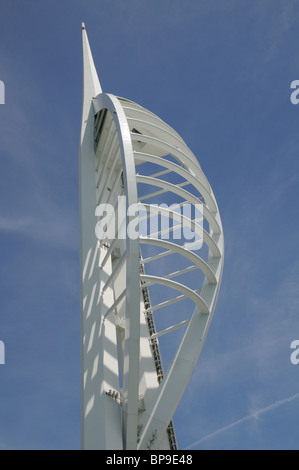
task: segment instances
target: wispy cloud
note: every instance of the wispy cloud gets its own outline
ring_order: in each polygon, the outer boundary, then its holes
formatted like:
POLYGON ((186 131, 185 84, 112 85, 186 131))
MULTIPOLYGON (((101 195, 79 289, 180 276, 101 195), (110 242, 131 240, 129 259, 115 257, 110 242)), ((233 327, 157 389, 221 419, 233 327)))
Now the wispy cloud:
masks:
POLYGON ((56 210, 54 213, 49 213, 47 210, 45 214, 36 214, 33 216, 17 217, 0 217, 0 232, 13 233, 46 243, 65 246, 71 249, 78 249, 77 231, 76 220, 74 220, 70 214, 64 214, 56 210))
POLYGON ((223 427, 213 432, 208 434, 197 441, 185 447, 185 450, 190 449, 205 441, 214 437, 237 426, 242 423, 249 420, 258 418, 259 416, 275 409, 298 398, 299 398, 299 392, 291 396, 277 401, 265 407, 255 411, 250 414, 235 421, 226 426, 223 427))
POLYGON ((16 231, 18 232, 23 230, 32 224, 32 220, 28 218, 14 218, 0 217, 0 231, 16 231))

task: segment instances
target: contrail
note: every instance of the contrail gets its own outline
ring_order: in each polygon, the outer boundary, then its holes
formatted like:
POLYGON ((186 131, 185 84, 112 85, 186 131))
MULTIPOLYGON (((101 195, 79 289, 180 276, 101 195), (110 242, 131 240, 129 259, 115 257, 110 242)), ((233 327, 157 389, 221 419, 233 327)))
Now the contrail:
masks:
POLYGON ((190 449, 195 446, 204 441, 213 437, 238 425, 245 421, 249 420, 274 409, 284 404, 292 401, 299 397, 299 392, 287 398, 282 399, 275 402, 244 417, 238 420, 207 435, 203 437, 199 440, 191 444, 185 448, 185 450, 190 449))

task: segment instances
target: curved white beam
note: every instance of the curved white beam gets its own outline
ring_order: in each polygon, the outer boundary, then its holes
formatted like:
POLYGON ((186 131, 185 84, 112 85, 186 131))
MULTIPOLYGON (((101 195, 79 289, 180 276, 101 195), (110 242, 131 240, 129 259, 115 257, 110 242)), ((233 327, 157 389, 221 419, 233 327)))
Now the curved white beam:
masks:
POLYGON ((157 148, 161 150, 161 153, 165 155, 170 154, 176 158, 186 167, 194 173, 207 188, 211 191, 211 188, 206 177, 202 171, 195 158, 191 151, 187 152, 180 149, 172 145, 167 142, 155 137, 150 136, 150 135, 131 133, 132 141, 139 141, 157 148))
MULTIPOLYGON (((178 221, 185 220, 187 226, 191 227, 192 231, 203 235, 203 240, 207 245, 211 251, 212 255, 216 258, 220 258, 222 253, 218 243, 205 229, 199 226, 192 220, 184 216, 166 208, 145 203, 142 203, 141 206, 153 212, 158 212, 167 217, 178 221)), ((177 226, 174 228, 178 228, 177 226)))
POLYGON ((205 314, 209 314, 210 312, 209 308, 202 298, 193 290, 178 282, 168 279, 164 277, 149 275, 145 275, 141 274, 140 277, 142 281, 148 281, 149 284, 144 286, 148 288, 148 285, 159 284, 172 288, 182 293, 187 297, 194 301, 194 302, 199 308, 201 313, 205 314))
MULTIPOLYGON (((139 288, 139 240, 126 237, 126 278, 130 280, 130 286, 126 291, 126 308, 127 316, 125 336, 126 335, 124 358, 123 397, 124 411, 124 421, 125 431, 124 438, 126 450, 136 449, 138 413, 139 366, 140 331, 139 310, 140 297, 139 288)), ((95 114, 106 109, 111 113, 117 132, 120 148, 126 196, 126 227, 134 217, 128 215, 128 208, 137 203, 137 190, 135 169, 133 153, 129 127, 123 110, 117 98, 109 94, 101 94, 94 99, 94 106, 95 114)))
POLYGON ((163 248, 169 250, 170 254, 173 253, 177 253, 192 261, 197 266, 201 269, 207 278, 209 283, 216 284, 217 280, 213 271, 207 262, 206 262, 200 257, 193 252, 187 249, 180 245, 170 242, 171 241, 156 238, 144 237, 140 237, 140 243, 143 244, 158 246, 163 248))
MULTIPOLYGON (((155 178, 148 176, 140 175, 136 175, 137 183, 146 183, 152 186, 157 186, 166 190, 174 193, 191 203, 196 204, 200 203, 199 199, 191 193, 186 190, 181 188, 177 185, 161 179, 155 178)), ((204 187, 201 187, 201 192, 205 198, 205 206, 209 209, 212 216, 209 217, 209 213, 207 213, 209 218, 208 220, 214 227, 214 231, 220 231, 220 228, 211 212, 212 211, 214 212, 218 209, 210 194, 206 191, 204 187), (219 230, 215 230, 216 227, 219 230)), ((177 174, 183 176, 182 172, 177 171, 177 174)), ((192 184, 188 177, 188 183, 192 184)))

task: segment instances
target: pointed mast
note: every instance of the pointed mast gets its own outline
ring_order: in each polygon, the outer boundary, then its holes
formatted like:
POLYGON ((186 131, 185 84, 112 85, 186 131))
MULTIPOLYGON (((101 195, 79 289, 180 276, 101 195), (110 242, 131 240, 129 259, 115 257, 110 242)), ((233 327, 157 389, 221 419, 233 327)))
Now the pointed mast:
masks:
POLYGON ((93 59, 86 30, 84 22, 82 23, 82 33, 83 55, 83 99, 82 122, 82 131, 90 110, 92 99, 102 92, 102 90, 93 59))

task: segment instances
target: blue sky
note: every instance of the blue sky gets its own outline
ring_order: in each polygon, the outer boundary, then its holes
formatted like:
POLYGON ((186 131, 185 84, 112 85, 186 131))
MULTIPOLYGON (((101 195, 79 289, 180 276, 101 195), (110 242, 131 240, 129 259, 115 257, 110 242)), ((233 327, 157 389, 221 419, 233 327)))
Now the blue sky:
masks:
POLYGON ((6 345, 6 365, 0 365, 0 449, 79 449, 79 240, 78 217, 78 154, 82 93, 82 65, 81 22, 85 22, 103 90, 135 101, 159 116, 179 132, 198 159, 213 188, 220 208, 225 236, 225 266, 220 294, 213 321, 200 359, 174 418, 180 449, 299 449, 299 365, 290 363, 291 341, 299 339, 298 298, 298 202, 299 106, 291 103, 291 81, 299 79, 299 3, 291 0, 213 0, 209 2, 185 0, 61 0, 57 2, 30 0, 1 1, 0 36, 0 78, 5 84, 5 104, 0 106, 0 228, 1 250, 0 338, 6 345))

